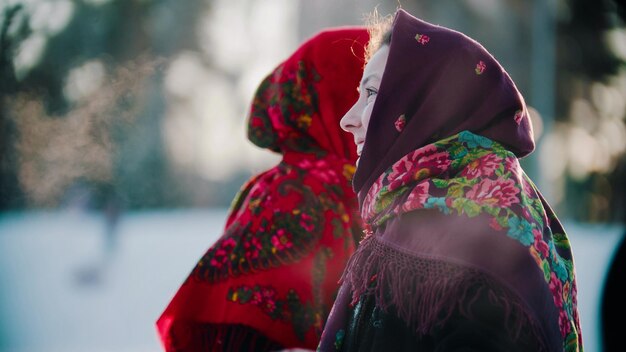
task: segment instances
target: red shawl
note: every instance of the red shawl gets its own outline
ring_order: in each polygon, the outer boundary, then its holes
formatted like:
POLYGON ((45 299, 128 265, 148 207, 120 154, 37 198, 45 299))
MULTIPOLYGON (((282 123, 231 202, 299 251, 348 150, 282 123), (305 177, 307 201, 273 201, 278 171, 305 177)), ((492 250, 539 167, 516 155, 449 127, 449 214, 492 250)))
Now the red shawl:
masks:
POLYGON ((357 98, 356 90, 362 71, 367 32, 360 28, 345 28, 324 31, 303 44, 292 56, 276 68, 259 86, 251 107, 248 132, 249 139, 258 146, 282 153, 283 159, 279 165, 254 177, 245 184, 234 202, 222 235, 200 260, 157 322, 159 333, 166 351, 261 350, 275 348, 315 348, 338 289, 337 282, 348 259, 355 249, 354 238, 360 235, 356 197, 350 187, 356 155, 352 137, 339 129, 339 120, 357 98))

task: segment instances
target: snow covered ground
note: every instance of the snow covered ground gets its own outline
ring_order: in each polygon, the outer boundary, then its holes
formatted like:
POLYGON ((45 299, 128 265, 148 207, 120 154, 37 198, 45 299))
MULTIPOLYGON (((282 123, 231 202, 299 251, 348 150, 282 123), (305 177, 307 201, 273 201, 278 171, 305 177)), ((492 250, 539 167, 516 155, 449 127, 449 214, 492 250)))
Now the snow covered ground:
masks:
MULTIPOLYGON (((185 210, 138 212, 124 215, 120 220, 110 254, 105 253, 105 221, 101 214, 66 211, 61 212, 0 213, 0 352, 109 352, 137 352, 161 350, 154 326, 154 322, 197 260, 220 233, 226 214, 226 209, 211 210, 185 210)), ((579 284, 579 302, 587 352, 599 351, 598 317, 600 290, 608 263, 621 234, 621 228, 565 223, 575 250, 579 284)))

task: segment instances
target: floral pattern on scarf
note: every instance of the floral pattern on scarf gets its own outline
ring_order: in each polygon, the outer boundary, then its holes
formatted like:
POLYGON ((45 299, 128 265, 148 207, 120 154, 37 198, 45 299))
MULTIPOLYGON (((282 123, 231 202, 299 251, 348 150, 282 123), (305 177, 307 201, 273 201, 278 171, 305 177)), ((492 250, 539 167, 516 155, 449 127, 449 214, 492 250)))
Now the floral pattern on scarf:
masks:
POLYGON ((325 154, 324 149, 319 146, 308 132, 312 122, 313 117, 319 110, 317 106, 318 96, 314 85, 322 79, 313 66, 301 60, 297 65, 297 69, 287 72, 281 67, 264 79, 258 89, 252 104, 249 122, 248 137, 257 146, 279 152, 283 150, 291 150, 299 152, 313 152, 319 155, 325 154))
POLYGON ((489 214, 491 228, 513 239, 526 248, 536 263, 552 293, 554 303, 559 313, 559 325, 565 351, 574 351, 582 348, 576 298, 576 283, 570 245, 565 233, 553 232, 553 228, 561 230, 558 220, 550 210, 545 208, 535 186, 521 168, 515 155, 498 143, 467 131, 458 134, 418 149, 406 155, 381 175, 368 192, 362 208, 362 218, 372 227, 380 226, 391 217, 419 209, 435 209, 447 214, 472 218, 482 214, 489 214))
POLYGON ((296 334, 302 341, 305 337, 305 333, 313 326, 320 332, 323 325, 322 318, 319 311, 309 302, 303 303, 301 299, 295 290, 289 290, 285 297, 280 297, 275 288, 271 286, 244 286, 232 288, 227 292, 227 300, 241 304, 250 304, 257 307, 274 320, 282 320, 287 322, 293 326, 296 334))
POLYGON ((240 275, 283 265, 294 264, 310 253, 324 235, 326 215, 329 211, 333 214, 330 223, 334 237, 339 239, 351 225, 349 221, 350 217, 342 203, 335 200, 342 198, 348 186, 343 174, 339 172, 340 168, 329 163, 327 159, 314 160, 302 158, 293 166, 282 162, 271 179, 263 180, 254 179, 245 185, 233 205, 239 209, 238 219, 227 226, 225 233, 204 255, 199 261, 193 271, 191 277, 201 281, 216 282, 223 281, 240 275), (282 183, 273 184, 273 178, 282 178, 282 183), (314 185, 310 178, 318 180, 314 185), (344 187, 339 186, 343 181, 344 187))

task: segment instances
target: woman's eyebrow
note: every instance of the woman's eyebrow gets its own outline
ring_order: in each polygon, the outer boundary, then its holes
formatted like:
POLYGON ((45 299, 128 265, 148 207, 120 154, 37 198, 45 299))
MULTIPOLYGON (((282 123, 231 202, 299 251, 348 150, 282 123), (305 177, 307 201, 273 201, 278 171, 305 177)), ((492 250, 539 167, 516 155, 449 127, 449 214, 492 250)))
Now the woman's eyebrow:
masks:
POLYGON ((375 74, 372 74, 364 78, 363 79, 361 82, 361 87, 366 85, 372 78, 377 78, 379 77, 375 74))

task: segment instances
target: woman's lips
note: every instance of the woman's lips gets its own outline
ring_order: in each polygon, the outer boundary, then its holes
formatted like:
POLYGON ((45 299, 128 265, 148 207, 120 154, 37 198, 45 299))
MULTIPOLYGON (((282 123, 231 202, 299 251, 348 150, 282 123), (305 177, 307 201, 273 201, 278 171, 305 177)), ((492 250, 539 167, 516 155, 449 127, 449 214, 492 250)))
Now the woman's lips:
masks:
POLYGON ((363 148, 364 141, 362 140, 356 140, 355 142, 357 149, 357 155, 360 156, 363 148))

